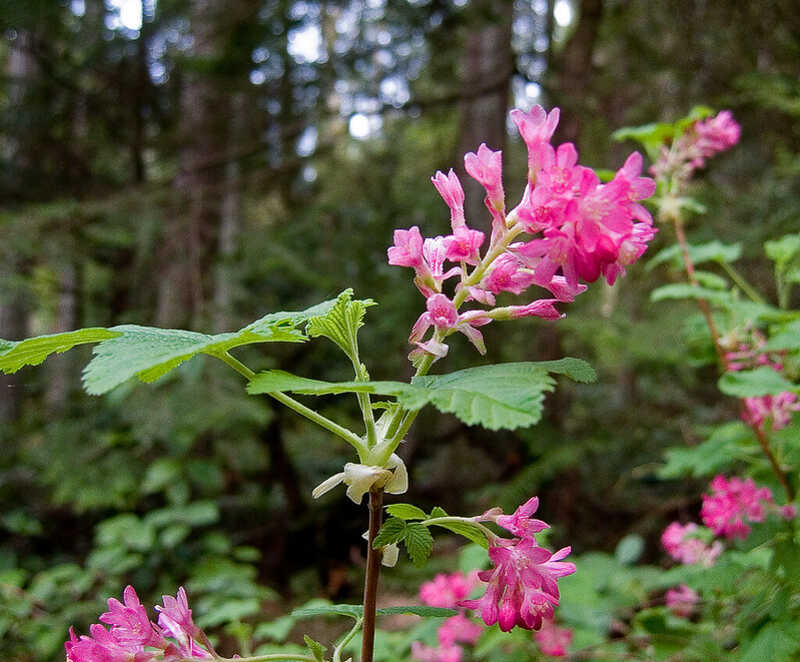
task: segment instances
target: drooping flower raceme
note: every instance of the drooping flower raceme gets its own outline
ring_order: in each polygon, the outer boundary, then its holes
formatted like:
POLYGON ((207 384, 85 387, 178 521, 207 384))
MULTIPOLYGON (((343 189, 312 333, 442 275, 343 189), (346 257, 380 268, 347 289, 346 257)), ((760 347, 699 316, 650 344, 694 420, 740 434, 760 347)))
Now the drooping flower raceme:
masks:
MULTIPOLYGON (((775 431, 783 429, 790 424, 793 412, 800 411, 800 403, 795 393, 788 391, 775 394, 743 398, 742 418, 745 422, 766 431, 775 431)), ((737 351, 726 353, 727 369, 733 372, 766 366, 780 373, 783 369, 782 359, 760 350, 767 343, 766 338, 756 330, 752 330, 750 342, 740 343, 737 351)))
POLYGON ((673 522, 662 532, 661 541, 664 549, 676 560, 686 564, 698 564, 712 567, 723 550, 723 546, 718 540, 709 545, 700 538, 701 530, 695 522, 682 525, 678 522, 673 522))
POLYGON ((660 156, 649 172, 660 178, 676 177, 684 181, 690 179, 695 169, 704 167, 706 159, 730 148, 739 142, 740 134, 740 127, 733 117, 732 113, 728 110, 719 112, 716 116, 696 121, 683 133, 675 139, 669 147, 662 147, 660 156))
POLYGON ((769 510, 777 510, 786 517, 791 511, 774 507, 772 492, 766 487, 758 487, 751 478, 743 479, 735 477, 728 479, 722 475, 717 475, 710 483, 712 494, 703 494, 703 502, 701 510, 701 517, 705 525, 712 529, 715 534, 729 538, 745 539, 749 534, 751 529, 746 522, 763 522, 769 510))
POLYGON ((102 614, 98 619, 109 626, 109 630, 100 624, 90 625, 90 635, 76 636, 74 630, 70 628, 70 639, 65 642, 66 658, 68 662, 146 662, 157 661, 170 662, 188 658, 209 659, 213 657, 212 652, 198 644, 197 640, 208 641, 203 632, 194 624, 184 589, 180 588, 176 597, 163 596, 164 605, 155 607, 159 612, 158 625, 150 620, 133 587, 129 585, 124 591, 122 603, 113 597, 108 600, 109 611, 102 614))
POLYGON ((478 573, 478 578, 489 584, 482 598, 474 600, 462 600, 460 605, 480 612, 481 617, 487 625, 498 624, 501 630, 508 631, 517 626, 528 629, 540 629, 544 620, 553 618, 554 608, 559 602, 559 592, 557 580, 575 572, 575 564, 562 561, 570 552, 570 548, 566 547, 554 553, 538 545, 535 534, 549 527, 543 521, 529 519, 538 506, 538 499, 533 498, 518 508, 512 516, 506 516, 494 509, 475 519, 482 521, 493 521, 513 534, 513 538, 495 538, 489 548, 489 556, 495 568, 478 573))
POLYGON ((482 144, 476 152, 465 155, 465 170, 484 187, 486 205, 492 220, 490 242, 481 256, 485 240, 484 232, 470 228, 464 214, 464 191, 454 171, 436 173, 431 180, 450 210, 451 235, 423 239, 418 227, 395 230, 393 246, 388 249, 388 264, 414 268, 416 286, 426 299, 426 310, 414 324, 409 341, 417 346, 410 356, 413 360, 427 356, 435 360, 447 354, 446 337, 456 332, 463 333, 481 354, 486 351, 479 327, 493 321, 535 316, 550 320, 562 317, 555 304, 573 301, 586 287, 585 283, 604 277, 610 284, 641 256, 655 233, 650 215, 640 202, 655 192, 655 181, 641 176, 642 158, 637 152, 631 155, 610 182, 602 183, 594 170, 578 164, 578 152, 570 142, 554 148, 550 143, 560 115, 557 108, 548 113, 538 105, 528 113, 516 109, 510 114, 528 149, 527 185, 519 205, 507 212, 502 176, 502 154, 482 144), (535 286, 550 294, 523 304, 495 308, 496 295, 506 291, 520 296, 535 286), (469 302, 479 306, 463 312, 460 307, 469 302), (444 289, 446 281, 458 278, 447 293, 444 289))

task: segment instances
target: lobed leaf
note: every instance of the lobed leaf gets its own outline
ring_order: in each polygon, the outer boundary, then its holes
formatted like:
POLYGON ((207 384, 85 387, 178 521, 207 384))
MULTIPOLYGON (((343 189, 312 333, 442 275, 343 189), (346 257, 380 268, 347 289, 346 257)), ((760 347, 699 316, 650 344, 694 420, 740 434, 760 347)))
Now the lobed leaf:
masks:
POLYGON ((767 366, 762 366, 752 370, 725 373, 719 380, 718 385, 721 391, 729 395, 741 398, 774 395, 789 391, 795 391, 797 386, 783 377, 779 372, 767 366))
POLYGON ((399 518, 405 520, 420 520, 427 519, 427 514, 421 509, 411 504, 401 503, 397 504, 390 504, 386 509, 389 514, 396 518, 399 518))
POLYGON ((362 326, 367 307, 377 305, 374 300, 352 300, 353 289, 347 289, 339 295, 331 308, 324 314, 314 316, 309 320, 306 331, 310 337, 326 337, 339 346, 351 358, 356 356, 357 348, 356 336, 358 331, 362 326))
POLYGON ((448 617, 458 614, 457 610, 448 608, 424 606, 410 605, 408 606, 396 606, 377 609, 376 612, 379 615, 389 615, 408 614, 420 616, 425 618, 442 617, 448 617))
POLYGON ((423 566, 432 552, 433 544, 433 538, 428 528, 420 523, 414 522, 406 525, 406 530, 404 538, 404 543, 410 558, 415 566, 419 567, 423 566))
MULTIPOLYGON (((342 615, 358 619, 363 615, 363 606, 359 604, 334 604, 301 608, 294 610, 291 614, 291 618, 306 618, 320 616, 342 615)), ((402 614, 410 614, 428 618, 453 616, 458 613, 456 609, 414 605, 380 608, 376 610, 377 615, 386 616, 402 614)))
POLYGON ((405 538, 407 531, 407 526, 404 520, 396 517, 392 517, 385 522, 373 542, 373 549, 379 549, 384 546, 391 544, 395 544, 401 541, 405 538))
POLYGON ((384 381, 363 382, 357 381, 332 383, 304 378, 281 371, 269 371, 258 374, 248 385, 248 392, 252 394, 287 391, 317 395, 356 392, 373 393, 397 397, 398 403, 409 410, 417 410, 430 403, 443 412, 452 413, 467 424, 480 424, 490 429, 512 429, 537 423, 541 417, 544 394, 554 389, 555 381, 548 373, 562 374, 580 382, 589 382, 597 378, 595 372, 586 362, 573 358, 564 358, 557 361, 509 363, 471 368, 444 375, 432 375, 414 378, 411 383, 384 381))
MULTIPOLYGON (((689 255, 695 267, 706 262, 712 262, 720 264, 734 262, 740 258, 742 253, 742 243, 726 244, 716 240, 702 244, 688 245, 689 255)), ((647 269, 650 270, 663 263, 670 262, 674 267, 683 268, 683 259, 681 247, 676 244, 659 251, 647 264, 647 269)))
POLYGON ((363 613, 363 605, 337 604, 332 604, 330 605, 321 605, 309 607, 302 607, 291 612, 292 618, 307 618, 319 616, 344 615, 352 617, 356 619, 360 618, 363 613))
POLYGON ((200 354, 220 356, 234 348, 249 344, 268 342, 305 342, 308 338, 298 326, 312 318, 326 314, 332 309, 336 301, 327 301, 303 311, 270 313, 236 332, 210 335, 190 331, 131 325, 112 326, 113 337, 95 348, 94 357, 84 370, 83 377, 84 387, 90 394, 97 395, 105 393, 134 376, 144 382, 153 382, 184 362, 200 354))
POLYGON ((27 365, 39 365, 49 356, 54 353, 63 353, 78 345, 106 341, 121 335, 116 330, 97 327, 92 327, 69 332, 39 336, 16 342, 0 339, 0 372, 13 373, 27 365))
POLYGON ((485 534, 479 527, 471 525, 465 522, 433 522, 430 526, 437 526, 448 530, 464 537, 483 548, 488 549, 489 544, 485 534))
POLYGON ((779 332, 772 335, 766 344, 762 349, 765 351, 796 350, 800 349, 800 319, 783 327, 779 332))
POLYGON ((650 299, 652 302, 656 302, 667 299, 704 299, 715 304, 724 305, 733 301, 733 297, 730 292, 711 289, 705 287, 695 286, 689 283, 677 283, 659 287, 651 292, 650 299))

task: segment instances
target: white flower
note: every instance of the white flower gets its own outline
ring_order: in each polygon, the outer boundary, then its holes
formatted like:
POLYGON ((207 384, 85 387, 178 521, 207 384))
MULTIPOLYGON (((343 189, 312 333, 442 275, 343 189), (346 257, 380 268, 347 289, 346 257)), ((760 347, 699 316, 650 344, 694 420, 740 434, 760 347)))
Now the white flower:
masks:
POLYGON ((374 487, 383 488, 385 492, 392 494, 402 494, 408 490, 408 476, 406 468, 401 458, 395 454, 391 454, 386 467, 375 466, 352 463, 345 464, 344 471, 330 477, 317 486, 312 492, 312 497, 317 498, 342 483, 348 486, 346 494, 354 503, 361 504, 364 495, 374 487))

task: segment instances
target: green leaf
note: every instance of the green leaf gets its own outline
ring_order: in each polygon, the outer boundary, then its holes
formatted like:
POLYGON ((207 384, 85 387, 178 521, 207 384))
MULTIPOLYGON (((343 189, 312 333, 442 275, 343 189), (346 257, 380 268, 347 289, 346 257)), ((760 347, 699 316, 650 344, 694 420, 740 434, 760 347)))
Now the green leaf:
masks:
POLYGON ((705 287, 695 286, 688 283, 680 283, 662 286, 651 292, 650 299, 652 302, 656 302, 667 299, 704 299, 715 304, 724 305, 732 301, 733 297, 729 292, 710 289, 705 287))
MULTIPOLYGON (((742 243, 728 244, 715 240, 710 242, 702 244, 689 245, 688 250, 690 258, 695 266, 708 262, 721 264, 734 262, 740 258, 742 253, 742 243)), ((651 270, 662 263, 669 262, 676 268, 683 268, 684 264, 681 248, 677 243, 662 250, 647 262, 647 269, 651 270)))
POLYGON ((394 606, 375 610, 378 615, 389 615, 410 614, 420 616, 425 618, 446 617, 455 615, 459 612, 454 609, 437 607, 421 606, 412 605, 408 606, 394 606))
POLYGON ((446 517, 447 515, 446 511, 442 507, 436 506, 431 510, 430 518, 446 517))
POLYGON ((116 337, 103 343, 94 350, 95 356, 85 369, 83 375, 84 387, 90 394, 97 395, 105 393, 134 376, 144 382, 153 382, 184 362, 200 354, 219 356, 236 347, 250 344, 268 342, 304 342, 308 337, 297 327, 311 317, 330 310, 334 302, 325 302, 304 311, 272 313, 235 332, 210 335, 183 330, 127 325, 111 327, 116 337))
POLYGON ((397 543, 405 538, 407 527, 406 522, 402 519, 394 517, 387 520, 383 525, 373 542, 373 549, 379 549, 386 545, 397 543))
POLYGON ((306 645, 314 657, 318 662, 324 662, 324 654, 327 648, 321 644, 313 639, 309 635, 304 635, 304 641, 306 645))
POLYGON ((768 241, 764 244, 765 253, 769 259, 775 262, 777 267, 782 269, 794 258, 800 256, 800 234, 788 234, 776 240, 768 241))
POLYGON ((338 604, 320 605, 299 608, 291 612, 291 616, 298 619, 303 618, 309 618, 319 616, 326 616, 339 615, 348 616, 356 619, 360 618, 363 612, 363 605, 338 604))
POLYGON ((427 527, 419 523, 414 523, 406 524, 406 530, 404 542, 410 558, 415 566, 419 567, 423 566, 432 552, 433 544, 433 538, 427 527))
POLYGON ((616 548, 614 554, 617 561, 623 565, 633 565, 641 556, 644 550, 644 540, 640 535, 634 534, 629 534, 621 539, 616 548))
POLYGON ((398 504, 391 504, 386 509, 389 514, 396 518, 399 518, 405 520, 412 520, 416 519, 420 520, 427 519, 427 514, 421 509, 411 504, 402 503, 398 504))
POLYGON ((647 152, 649 158, 654 161, 658 158, 660 147, 672 139, 676 131, 676 127, 670 123, 652 123, 636 127, 625 127, 618 130, 612 134, 612 138, 616 141, 633 140, 641 144, 647 152))
MULTIPOLYGON (((448 530, 464 537, 483 548, 488 549, 489 544, 485 534, 481 529, 466 522, 434 522, 429 526, 437 526, 448 530)), ((444 515, 435 515, 437 517, 444 515)))
POLYGON ((753 452, 758 450, 754 442, 752 430, 742 422, 732 422, 715 428, 707 440, 695 446, 666 449, 667 462, 657 473, 658 477, 663 479, 678 478, 689 475, 699 477, 712 475, 749 456, 753 452))
POLYGON ((580 381, 590 381, 594 376, 594 370, 584 362, 576 359, 563 359, 559 361, 536 363, 511 363, 471 368, 444 375, 417 377, 412 382, 413 389, 399 395, 398 400, 405 408, 418 409, 429 402, 441 411, 453 414, 469 425, 480 424, 489 429, 512 429, 538 423, 541 418, 544 393, 553 390, 555 382, 548 372, 564 374, 580 381))
POLYGON ((721 391, 729 395, 741 398, 769 395, 775 395, 788 391, 796 390, 796 385, 788 381, 777 371, 767 366, 762 366, 752 370, 725 373, 719 380, 718 385, 721 391))
POLYGON ((50 355, 54 353, 62 353, 78 345, 105 341, 120 335, 120 333, 109 329, 94 327, 63 333, 35 337, 16 342, 0 340, 0 372, 13 373, 27 365, 39 365, 50 355))
POLYGON ((537 423, 541 417, 544 393, 553 390, 555 381, 548 373, 562 374, 580 382, 593 381, 596 377, 594 370, 586 362, 572 358, 565 358, 557 361, 517 363, 509 363, 471 368, 444 375, 432 375, 415 378, 411 384, 390 381, 364 382, 355 381, 334 383, 308 379, 280 371, 269 371, 258 374, 248 385, 248 393, 253 394, 286 391, 318 395, 340 393, 360 392, 396 396, 400 405, 414 411, 432 403, 440 411, 454 414, 468 425, 481 424, 490 429, 512 429, 537 423))
POLYGON ((349 289, 341 293, 332 307, 326 314, 313 317, 309 320, 306 331, 312 337, 325 336, 339 346, 351 358, 357 357, 357 333, 363 322, 367 307, 377 305, 373 300, 352 300, 353 290, 349 289))
POLYGON ((259 624, 254 633, 254 639, 268 639, 279 642, 284 642, 291 632, 295 624, 295 620, 291 615, 286 615, 269 622, 259 624))
POLYGON ((796 659, 795 654, 800 648, 800 623, 788 620, 769 622, 761 628, 753 640, 743 647, 739 662, 789 662, 796 659))
POLYGON ((725 290, 728 288, 729 284, 727 280, 712 272, 701 270, 695 270, 694 275, 699 284, 703 287, 716 290, 725 290))
POLYGON ((767 343, 762 349, 766 351, 795 350, 800 349, 800 320, 791 323, 781 328, 780 331, 771 336, 767 343))

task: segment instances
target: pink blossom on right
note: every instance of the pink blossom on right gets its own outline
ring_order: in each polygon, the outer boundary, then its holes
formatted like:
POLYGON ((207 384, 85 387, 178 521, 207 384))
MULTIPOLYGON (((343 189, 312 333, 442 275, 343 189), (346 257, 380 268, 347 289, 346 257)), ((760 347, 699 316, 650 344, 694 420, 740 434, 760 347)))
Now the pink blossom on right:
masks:
POLYGON ((723 550, 723 545, 718 541, 714 541, 710 546, 697 537, 700 530, 696 523, 689 523, 683 526, 678 522, 672 522, 663 532, 661 538, 662 545, 669 555, 676 560, 686 564, 698 564, 712 567, 723 550))
POLYGON ((703 494, 701 517, 705 525, 712 529, 715 534, 732 539, 736 538, 745 539, 752 529, 745 522, 764 522, 768 506, 772 504, 773 498, 771 491, 765 487, 758 487, 750 477, 744 480, 736 477, 729 479, 722 475, 717 475, 710 483, 712 494, 703 494))
POLYGON ((677 616, 684 618, 689 618, 692 614, 700 598, 698 593, 685 584, 681 584, 677 589, 669 589, 665 595, 665 602, 670 611, 677 616))
POLYGON ((436 607, 455 608, 460 601, 466 598, 478 582, 477 570, 468 574, 457 572, 449 574, 440 573, 435 576, 433 580, 423 583, 419 592, 420 600, 426 605, 436 607))

